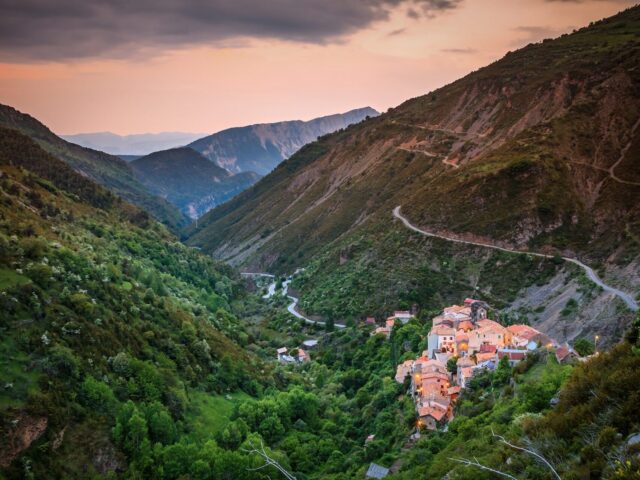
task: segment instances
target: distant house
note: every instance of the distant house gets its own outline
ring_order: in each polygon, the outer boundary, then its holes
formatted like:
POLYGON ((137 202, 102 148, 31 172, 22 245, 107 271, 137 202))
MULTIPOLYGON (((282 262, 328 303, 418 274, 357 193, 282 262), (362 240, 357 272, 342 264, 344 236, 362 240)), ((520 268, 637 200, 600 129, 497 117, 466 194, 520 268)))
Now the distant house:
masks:
POLYGON ((297 360, 300 364, 301 363, 310 361, 310 357, 308 353, 304 350, 300 348, 298 349, 297 360))
POLYGON ((371 434, 367 436, 365 440, 365 445, 375 440, 375 434, 371 434))
POLYGON ((424 427, 429 430, 436 430, 439 424, 445 417, 447 412, 440 408, 429 406, 424 406, 419 408, 418 412, 419 418, 419 425, 424 427))
POLYGON ((375 317, 367 317, 365 320, 365 325, 370 325, 372 326, 376 324, 376 320, 375 317))
POLYGON ((405 378, 410 374, 414 364, 414 360, 408 360, 398 365, 395 377, 396 381, 401 384, 404 383, 405 378))
POLYGON ((498 361, 502 359, 505 355, 508 359, 510 366, 514 366, 521 361, 525 359, 527 352, 526 350, 516 349, 510 349, 507 348, 503 349, 498 349, 497 353, 497 357, 498 361))
POLYGON ((395 323, 395 319, 394 317, 390 317, 386 320, 386 324, 387 328, 391 329, 394 327, 395 323))
POLYGON ((566 346, 561 346, 556 349, 555 354, 557 361, 561 364, 569 362, 577 357, 576 353, 570 347, 566 346))
POLYGON ((382 334, 389 338, 391 331, 392 330, 388 327, 377 327, 372 333, 371 331, 371 336, 377 335, 378 334, 382 334))
POLYGON ((303 341, 303 345, 307 348, 311 349, 316 347, 318 343, 318 340, 312 339, 307 340, 303 341))
POLYGON ((366 473, 365 477, 373 479, 380 479, 386 477, 389 473, 389 469, 380 465, 373 463, 371 463, 366 473))
POLYGON ((405 324, 409 322, 415 316, 409 311, 395 311, 393 315, 394 318, 398 320, 402 323, 405 324))

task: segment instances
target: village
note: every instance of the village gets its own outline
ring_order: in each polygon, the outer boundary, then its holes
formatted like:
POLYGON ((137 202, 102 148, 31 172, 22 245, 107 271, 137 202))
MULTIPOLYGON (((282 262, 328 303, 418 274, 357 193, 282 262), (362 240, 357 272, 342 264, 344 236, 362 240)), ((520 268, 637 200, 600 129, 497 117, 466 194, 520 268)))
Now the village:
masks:
MULTIPOLYGON (((433 318, 426 340, 426 348, 418 358, 407 360, 396 366, 395 381, 407 388, 406 392, 413 400, 417 419, 415 432, 411 436, 410 442, 420 438, 421 432, 446 429, 447 423, 454 418, 454 405, 465 388, 472 388, 472 379, 483 372, 497 370, 501 362, 513 367, 539 349, 553 351, 559 364, 567 363, 578 357, 575 351, 567 344, 560 345, 556 340, 528 325, 516 324, 505 326, 488 318, 489 305, 482 301, 468 298, 460 305, 454 305, 444 308, 440 314, 433 318)), ((417 318, 417 305, 407 311, 396 311, 380 325, 374 316, 361 319, 361 326, 370 329, 370 335, 390 338, 395 327, 404 325, 417 318)), ((311 357, 308 351, 315 349, 318 343, 317 339, 307 339, 296 349, 278 348, 276 352, 277 361, 282 364, 299 365, 309 362, 311 357)), ((399 467, 395 464, 390 469, 371 462, 365 478, 383 478, 399 467)), ((365 445, 375 440, 373 433, 365 439, 365 445)))
MULTIPOLYGON (((526 358, 527 354, 540 348, 554 349, 558 363, 564 363, 576 357, 575 352, 567 345, 560 345, 553 339, 529 325, 519 324, 505 326, 487 317, 488 305, 483 301, 467 298, 462 305, 454 305, 444 308, 441 314, 432 319, 432 326, 427 336, 427 348, 416 360, 407 360, 397 366, 395 380, 402 385, 409 378, 409 393, 415 402, 418 432, 423 429, 435 430, 453 419, 455 402, 462 390, 468 387, 472 378, 484 370, 495 370, 502 359, 513 367, 526 358)), ((374 317, 367 317, 364 321, 364 326, 375 327, 370 334, 390 337, 395 324, 405 324, 416 317, 416 309, 409 311, 396 311, 379 327, 374 317)), ((284 364, 301 364, 311 360, 309 353, 302 347, 292 351, 283 346, 276 351, 277 360, 284 364)), ((318 344, 317 340, 308 340, 302 343, 305 348, 312 349, 318 344)))
MULTIPOLYGON (((418 429, 434 430, 443 426, 454 417, 453 407, 461 390, 468 387, 473 377, 484 370, 495 370, 501 360, 514 366, 526 358, 527 354, 540 348, 554 348, 558 362, 563 363, 575 357, 575 352, 566 345, 558 345, 556 341, 530 326, 521 324, 505 326, 487 318, 488 305, 482 301, 466 298, 463 305, 455 305, 445 308, 442 313, 434 318, 427 340, 427 348, 418 359, 406 361, 397 366, 395 380, 402 384, 410 377, 409 392, 414 400, 418 419, 418 429)), ((380 327, 374 332, 386 334, 391 331, 396 321, 405 321, 407 312, 396 312, 402 315, 388 318, 385 327, 380 327)))

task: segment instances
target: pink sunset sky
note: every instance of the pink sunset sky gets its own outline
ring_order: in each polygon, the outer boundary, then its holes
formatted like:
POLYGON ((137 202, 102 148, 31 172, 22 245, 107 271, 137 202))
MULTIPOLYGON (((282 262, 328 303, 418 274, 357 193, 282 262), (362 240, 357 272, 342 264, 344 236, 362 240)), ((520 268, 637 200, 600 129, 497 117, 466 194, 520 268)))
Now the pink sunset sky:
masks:
POLYGON ((429 92, 503 56, 508 51, 548 37, 554 37, 620 11, 635 2, 596 0, 353 0, 334 1, 326 0, 143 0, 132 5, 124 0, 89 1, 65 0, 45 6, 43 0, 0 1, 4 19, 0 24, 0 59, 0 101, 37 117, 58 134, 105 131, 121 134, 170 131, 211 133, 232 126, 295 119, 306 119, 368 105, 382 111, 412 97, 429 92))

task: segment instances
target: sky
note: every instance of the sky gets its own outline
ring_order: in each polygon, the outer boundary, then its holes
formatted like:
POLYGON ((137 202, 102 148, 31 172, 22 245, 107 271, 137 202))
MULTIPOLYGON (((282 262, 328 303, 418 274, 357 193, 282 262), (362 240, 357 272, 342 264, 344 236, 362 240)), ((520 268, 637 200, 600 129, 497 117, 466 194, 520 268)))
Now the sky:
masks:
POLYGON ((615 0, 39 0, 0 0, 0 102, 36 117, 58 134, 109 131, 120 134, 172 131, 212 133, 230 127, 258 123, 311 118, 367 106, 383 111, 409 98, 425 94, 499 58, 510 50, 573 30, 632 5, 635 1, 615 0))

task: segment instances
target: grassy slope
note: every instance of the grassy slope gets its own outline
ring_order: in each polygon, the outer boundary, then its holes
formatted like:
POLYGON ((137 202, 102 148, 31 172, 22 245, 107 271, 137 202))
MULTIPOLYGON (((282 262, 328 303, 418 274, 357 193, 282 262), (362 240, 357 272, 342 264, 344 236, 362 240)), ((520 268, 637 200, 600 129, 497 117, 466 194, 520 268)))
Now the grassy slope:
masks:
MULTIPOLYGON (((20 478, 27 463, 37 476, 82 476, 83 468, 102 470, 107 459, 120 469, 126 461, 112 442, 113 413, 129 399, 141 406, 158 400, 181 428, 190 430, 190 417, 183 418, 189 405, 188 391, 195 389, 194 398, 203 399, 210 392, 248 388, 255 380, 256 359, 241 347, 248 339, 232 310, 244 291, 232 270, 178 243, 164 228, 140 211, 79 174, 16 131, 8 130, 0 138, 0 271, 3 280, 0 302, 1 357, 0 437, 11 438, 14 419, 46 417, 49 423, 43 437, 5 472, 9 478, 20 478), (52 453, 51 443, 66 428, 62 449, 52 453), (92 377, 98 380, 104 393, 91 392, 86 382, 92 377), (122 358, 121 367, 114 367, 114 359, 119 353, 122 358)), ((3 463, 10 455, 5 442, 0 449, 0 459, 3 463)), ((268 373, 257 380, 267 382, 268 373)))
POLYGON ((124 199, 146 210, 171 229, 176 231, 188 223, 188 219, 174 207, 166 201, 153 195, 136 179, 130 166, 122 159, 105 153, 76 145, 66 141, 57 136, 41 123, 31 116, 22 113, 8 106, 0 105, 0 126, 17 130, 33 139, 44 149, 56 157, 64 161, 75 170, 97 182, 124 199))

